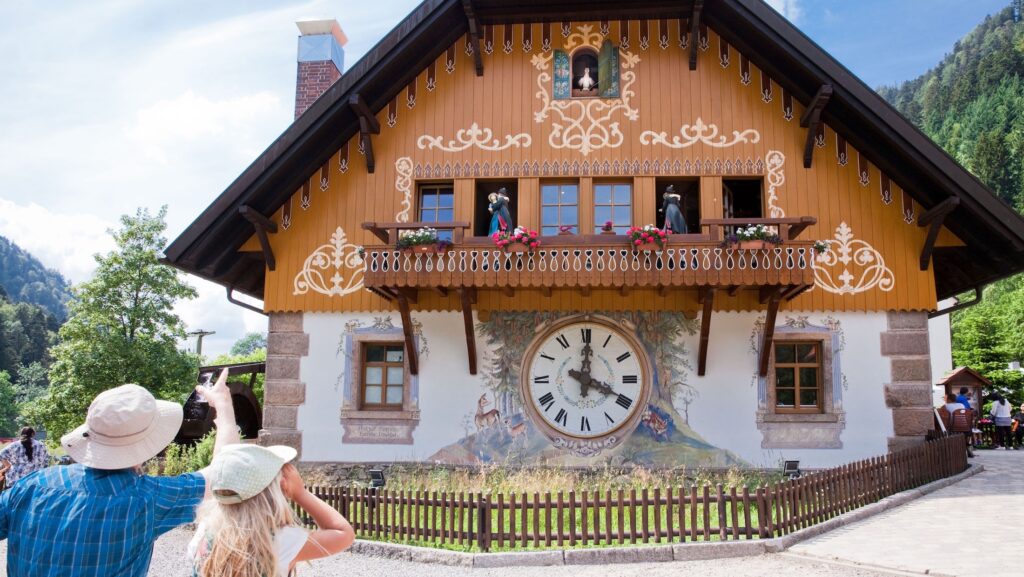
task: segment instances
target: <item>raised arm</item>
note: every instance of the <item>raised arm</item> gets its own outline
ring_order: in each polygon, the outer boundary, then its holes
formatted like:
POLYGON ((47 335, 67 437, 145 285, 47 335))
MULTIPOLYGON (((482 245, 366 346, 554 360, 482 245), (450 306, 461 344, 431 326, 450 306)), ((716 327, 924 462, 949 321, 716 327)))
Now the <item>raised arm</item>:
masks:
POLYGON ((311 532, 306 543, 292 562, 307 561, 330 556, 348 549, 354 541, 354 530, 342 514, 307 490, 294 465, 288 464, 283 467, 282 489, 286 496, 297 504, 311 516, 319 529, 311 532))
MULTIPOLYGON (((209 389, 197 385, 196 390, 209 404, 215 412, 214 424, 216 429, 216 434, 214 450, 215 457, 224 446, 240 442, 239 430, 236 422, 230 390, 227 385, 228 369, 224 368, 220 374, 214 386, 209 389)), ((209 474, 207 468, 199 471, 207 479, 205 496, 209 496, 209 474)))

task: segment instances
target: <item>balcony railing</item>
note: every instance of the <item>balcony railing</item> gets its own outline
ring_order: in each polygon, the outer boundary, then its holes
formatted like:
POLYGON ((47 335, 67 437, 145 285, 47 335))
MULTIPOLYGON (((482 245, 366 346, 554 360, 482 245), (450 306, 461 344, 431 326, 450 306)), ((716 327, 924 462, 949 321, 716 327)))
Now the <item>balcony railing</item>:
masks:
POLYGON ((814 219, 793 219, 759 220, 753 223, 773 226, 787 239, 783 244, 769 248, 751 250, 723 248, 717 238, 723 238, 723 228, 752 223, 746 220, 715 220, 702 223, 709 234, 672 235, 662 250, 637 250, 622 235, 581 235, 541 237, 541 245, 531 252, 517 252, 495 247, 490 238, 465 238, 460 232, 468 223, 365 224, 366 228, 383 240, 397 239, 399 230, 417 228, 425 224, 440 230, 454 230, 455 245, 442 253, 421 253, 398 250, 394 244, 366 247, 364 284, 371 289, 469 288, 482 289, 622 288, 749 287, 806 287, 813 284, 813 242, 793 239, 814 219))

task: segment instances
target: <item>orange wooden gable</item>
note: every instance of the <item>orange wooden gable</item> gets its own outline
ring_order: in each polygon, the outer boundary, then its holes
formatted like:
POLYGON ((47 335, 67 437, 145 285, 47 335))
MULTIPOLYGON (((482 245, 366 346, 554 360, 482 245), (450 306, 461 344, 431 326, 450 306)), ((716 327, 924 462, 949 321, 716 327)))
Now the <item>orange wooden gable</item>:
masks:
MULTIPOLYGON (((580 230, 594 228, 588 196, 595 182, 631 180, 634 188, 634 224, 659 223, 656 179, 675 176, 700 179, 702 218, 721 218, 722 179, 751 176, 764 179, 765 217, 815 217, 818 221, 801 238, 831 241, 833 260, 816 264, 814 289, 783 305, 785 309, 836 311, 927 310, 937 308, 933 271, 920 271, 918 262, 928 229, 916 225, 922 208, 828 126, 815 136, 813 167, 802 166, 807 129, 799 126, 804 107, 713 31, 705 28, 699 36, 698 68, 690 71, 688 37, 679 20, 625 22, 487 26, 482 41, 485 75, 478 77, 466 38, 452 46, 377 115, 382 133, 373 137, 375 173, 367 173, 358 135, 340 149, 273 216, 279 232, 269 236, 277 267, 266 275, 264 305, 267 311, 351 311, 391 309, 393 304, 364 289, 356 246, 381 243, 360 226, 365 222, 408 222, 417 220, 417 182, 452 181, 455 187, 455 220, 473 222, 475 182, 482 179, 518 180, 518 223, 538 230, 541 182, 569 178, 581 182, 580 230), (620 48, 622 99, 554 101, 551 83, 553 49, 570 51, 582 45, 600 45, 607 38, 620 48), (318 259, 337 259, 338 267, 318 267, 318 259)), ((697 291, 596 290, 587 294, 568 289, 549 292, 521 291, 511 300, 499 292, 479 294, 477 310, 698 310, 697 291)), ((742 292, 715 300, 717 310, 762 310, 756 294, 742 292)), ((459 310, 458 297, 423 293, 414 308, 421 310, 459 310)), ((959 246, 961 241, 944 229, 936 246, 959 246)), ((254 237, 241 250, 259 251, 254 237)))

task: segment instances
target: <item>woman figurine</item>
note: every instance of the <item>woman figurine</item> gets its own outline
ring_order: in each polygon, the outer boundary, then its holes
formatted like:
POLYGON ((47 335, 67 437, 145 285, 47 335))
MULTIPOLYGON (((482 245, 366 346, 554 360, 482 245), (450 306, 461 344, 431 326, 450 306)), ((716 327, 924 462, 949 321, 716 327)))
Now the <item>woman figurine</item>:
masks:
POLYGON ((663 195, 663 206, 662 210, 665 214, 665 219, 663 229, 673 234, 688 234, 687 226, 680 206, 682 196, 676 193, 673 185, 669 185, 666 189, 663 195))
POLYGON ((487 209, 492 215, 488 235, 490 236, 497 232, 511 230, 514 228, 508 206, 510 199, 505 188, 503 187, 496 192, 488 195, 489 204, 487 209))

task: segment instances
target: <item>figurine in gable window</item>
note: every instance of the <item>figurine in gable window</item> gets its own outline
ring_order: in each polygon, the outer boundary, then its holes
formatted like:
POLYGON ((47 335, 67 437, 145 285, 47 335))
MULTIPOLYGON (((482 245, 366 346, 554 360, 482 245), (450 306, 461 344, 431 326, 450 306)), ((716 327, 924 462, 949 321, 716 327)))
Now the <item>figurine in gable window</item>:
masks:
POLYGON ((488 235, 492 235, 497 232, 515 229, 509 209, 510 198, 506 189, 503 187, 497 191, 489 194, 488 199, 489 203, 488 210, 492 214, 488 235))
POLYGON ((688 230, 686 222, 681 209, 681 195, 676 193, 673 185, 669 185, 666 189, 663 195, 663 205, 661 210, 665 215, 664 220, 663 229, 674 234, 687 234, 688 230))

